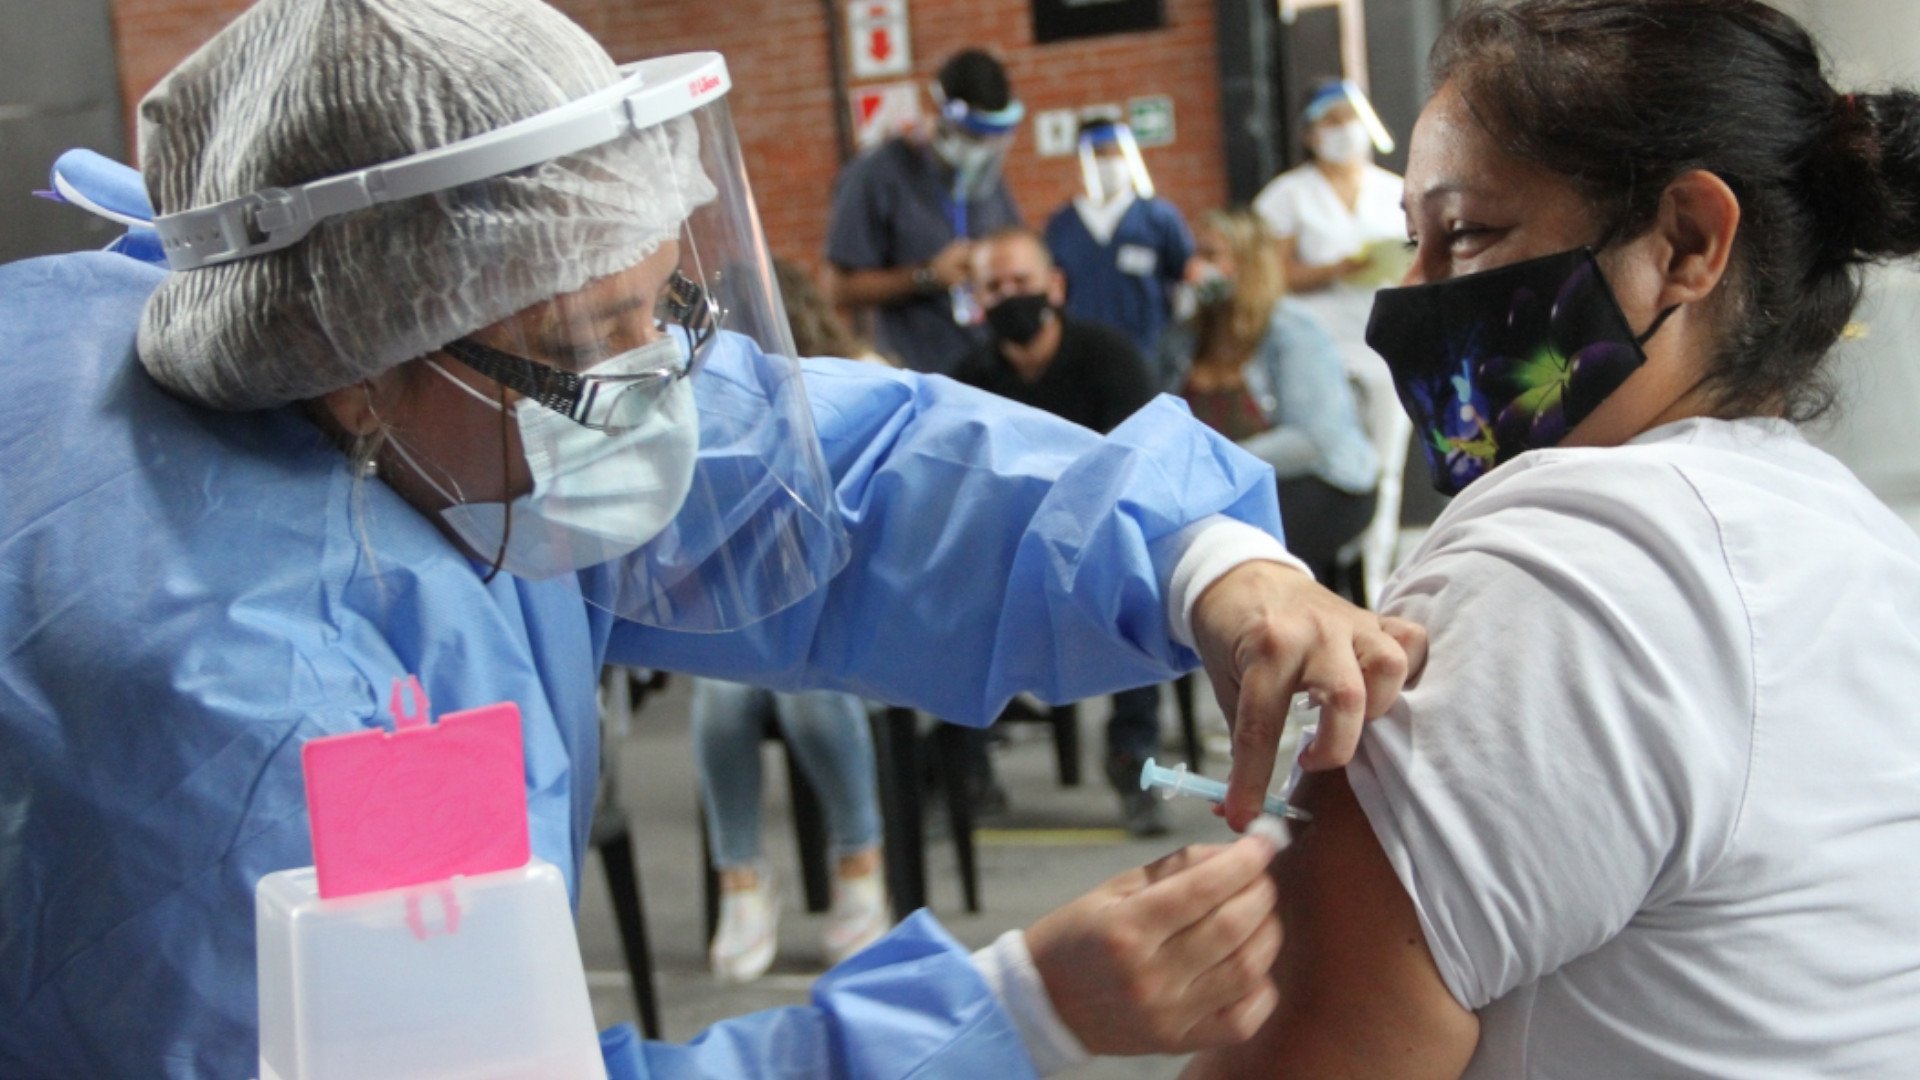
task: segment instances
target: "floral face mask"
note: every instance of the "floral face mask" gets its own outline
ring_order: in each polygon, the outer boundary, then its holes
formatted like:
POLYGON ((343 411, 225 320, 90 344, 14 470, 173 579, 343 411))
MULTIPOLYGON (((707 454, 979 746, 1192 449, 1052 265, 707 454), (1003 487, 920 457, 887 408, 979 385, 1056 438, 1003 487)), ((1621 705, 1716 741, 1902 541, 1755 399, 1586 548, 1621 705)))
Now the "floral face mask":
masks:
POLYGON ((1603 276, 1594 251, 1586 247, 1431 284, 1383 290, 1377 295, 1367 332, 1367 343, 1384 357, 1427 459, 1435 488, 1454 495, 1491 469, 1529 449, 1553 447, 1646 362, 1643 347, 1674 309, 1665 310, 1644 334, 1634 335, 1603 276))

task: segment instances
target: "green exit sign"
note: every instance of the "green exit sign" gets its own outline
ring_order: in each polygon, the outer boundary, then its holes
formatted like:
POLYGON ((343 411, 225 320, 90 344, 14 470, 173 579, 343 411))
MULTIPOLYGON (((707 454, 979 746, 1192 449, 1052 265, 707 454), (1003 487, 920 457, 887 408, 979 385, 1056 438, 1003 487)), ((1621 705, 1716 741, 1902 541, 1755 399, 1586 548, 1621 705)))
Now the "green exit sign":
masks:
POLYGON ((1167 94, 1131 98, 1128 102, 1128 122, 1138 145, 1145 147, 1169 145, 1175 141, 1175 119, 1173 102, 1167 94))

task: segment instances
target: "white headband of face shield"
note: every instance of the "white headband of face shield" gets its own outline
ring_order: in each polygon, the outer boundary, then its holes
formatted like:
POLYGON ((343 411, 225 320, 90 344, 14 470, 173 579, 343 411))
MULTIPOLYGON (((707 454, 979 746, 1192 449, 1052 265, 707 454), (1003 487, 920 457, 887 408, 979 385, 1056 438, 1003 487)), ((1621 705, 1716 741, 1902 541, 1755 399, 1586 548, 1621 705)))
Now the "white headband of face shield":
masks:
POLYGON ((595 147, 680 117, 726 94, 732 84, 721 55, 706 51, 622 66, 622 81, 573 102, 489 132, 417 154, 290 188, 269 188, 215 204, 158 217, 153 223, 171 270, 198 269, 283 249, 300 241, 319 221, 374 206, 474 183, 595 147))

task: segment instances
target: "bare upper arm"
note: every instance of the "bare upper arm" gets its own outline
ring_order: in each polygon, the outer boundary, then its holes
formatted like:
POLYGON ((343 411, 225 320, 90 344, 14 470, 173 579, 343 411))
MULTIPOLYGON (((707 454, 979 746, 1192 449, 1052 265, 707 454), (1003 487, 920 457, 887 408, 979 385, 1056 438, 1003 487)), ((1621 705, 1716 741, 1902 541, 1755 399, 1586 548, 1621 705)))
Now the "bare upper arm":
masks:
POLYGON ((1261 1031, 1245 1044, 1195 1058, 1187 1077, 1284 1077, 1451 1078, 1460 1076, 1478 1043, 1479 1020, 1452 998, 1425 943, 1414 907, 1387 859, 1342 772, 1315 775, 1301 788, 1300 803, 1315 814, 1315 822, 1297 831, 1293 844, 1275 862, 1285 940, 1274 970, 1281 1003, 1261 1031))

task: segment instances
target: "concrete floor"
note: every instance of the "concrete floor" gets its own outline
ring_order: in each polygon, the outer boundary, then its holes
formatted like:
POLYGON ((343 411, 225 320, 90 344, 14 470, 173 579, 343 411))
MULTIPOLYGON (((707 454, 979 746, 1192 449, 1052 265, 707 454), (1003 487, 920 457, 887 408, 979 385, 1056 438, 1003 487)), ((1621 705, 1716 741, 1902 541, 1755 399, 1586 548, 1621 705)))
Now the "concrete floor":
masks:
MULTIPOLYGON (((687 724, 688 679, 674 679, 639 709, 630 733, 609 750, 617 755, 622 801, 633 820, 666 1039, 686 1041, 719 1019, 759 1009, 805 1002, 812 979, 823 970, 819 938, 824 918, 801 911, 785 775, 776 746, 767 746, 765 852, 790 897, 780 927, 780 954, 768 976, 750 986, 722 986, 707 972, 702 920, 700 839, 687 724)), ((1150 861, 1184 843, 1223 840, 1229 833, 1202 803, 1188 799, 1169 804, 1174 833, 1152 841, 1134 841, 1117 827, 1118 804, 1099 769, 1105 702, 1082 707, 1083 784, 1063 789, 1056 782, 1053 747, 1044 724, 1012 725, 1012 742, 996 753, 998 772, 1012 798, 1009 812, 982 823, 979 838, 980 914, 964 914, 952 846, 943 840, 929 841, 929 904, 955 937, 971 947, 983 946, 1007 929, 1023 925, 1126 868, 1150 861)), ((602 1027, 635 1017, 635 1010, 599 860, 590 857, 583 880, 579 932, 597 1019, 602 1027)), ((1072 1075, 1095 1078, 1169 1077, 1178 1074, 1181 1058, 1101 1059, 1072 1075)), ((1177 733, 1169 703, 1164 730, 1177 733)))

